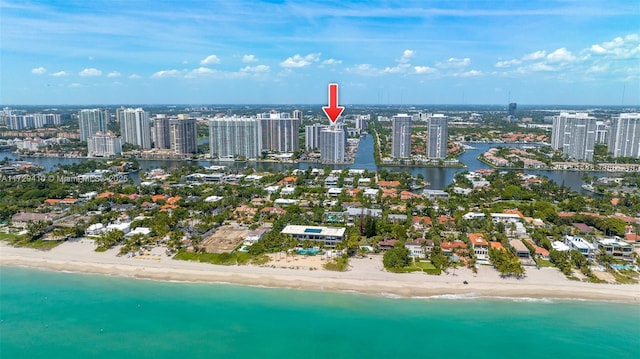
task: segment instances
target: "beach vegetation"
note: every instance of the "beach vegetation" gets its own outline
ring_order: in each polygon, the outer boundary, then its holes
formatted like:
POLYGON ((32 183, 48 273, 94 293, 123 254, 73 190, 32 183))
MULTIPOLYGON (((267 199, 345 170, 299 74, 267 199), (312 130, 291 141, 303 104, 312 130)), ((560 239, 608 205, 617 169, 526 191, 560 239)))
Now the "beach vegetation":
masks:
POLYGON ((202 252, 198 253, 181 250, 176 253, 176 255, 172 258, 178 260, 192 261, 222 265, 240 265, 249 264, 253 258, 261 258, 259 257, 253 257, 249 254, 244 252, 220 253, 210 253, 202 252))
POLYGON ((522 277, 524 274, 524 269, 519 259, 515 254, 510 251, 491 248, 489 251, 489 257, 494 266, 503 277, 509 276, 522 277))
POLYGON ((395 270, 403 268, 408 267, 411 262, 410 254, 408 249, 401 245, 388 250, 384 253, 383 258, 383 264, 386 269, 391 270, 395 270))
POLYGON ((343 272, 344 271, 348 270, 349 266, 349 256, 346 254, 343 255, 336 258, 326 262, 323 266, 326 270, 337 271, 343 272))
POLYGON ((64 241, 58 240, 44 240, 40 238, 34 240, 30 239, 27 235, 21 235, 10 233, 0 232, 0 240, 5 241, 11 245, 17 247, 24 247, 36 249, 41 250, 50 250, 58 245, 64 241))
POLYGON ((120 243, 124 240, 124 232, 117 230, 113 230, 105 233, 99 236, 95 241, 97 246, 95 251, 100 252, 105 251, 120 243))

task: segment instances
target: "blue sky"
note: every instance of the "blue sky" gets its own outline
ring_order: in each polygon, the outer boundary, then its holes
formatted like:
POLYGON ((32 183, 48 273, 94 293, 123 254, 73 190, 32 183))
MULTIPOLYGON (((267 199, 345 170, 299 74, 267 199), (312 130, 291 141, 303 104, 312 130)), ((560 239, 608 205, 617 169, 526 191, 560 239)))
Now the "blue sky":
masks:
POLYGON ((340 104, 504 104, 510 99, 521 104, 563 104, 640 105, 640 0, 450 1, 217 1, 121 0, 29 1, 0 0, 0 104, 150 104, 173 103, 206 104, 318 104, 326 102, 327 83, 340 83, 340 104))

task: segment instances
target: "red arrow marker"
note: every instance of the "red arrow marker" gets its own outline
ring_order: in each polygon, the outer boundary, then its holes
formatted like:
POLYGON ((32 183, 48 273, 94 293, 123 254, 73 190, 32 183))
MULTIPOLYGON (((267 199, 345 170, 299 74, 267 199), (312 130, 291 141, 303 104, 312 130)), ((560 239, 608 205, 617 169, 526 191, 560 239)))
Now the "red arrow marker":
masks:
POLYGON ((322 108, 325 114, 330 120, 333 125, 340 116, 344 110, 344 106, 338 106, 338 84, 334 83, 328 84, 329 106, 322 108))

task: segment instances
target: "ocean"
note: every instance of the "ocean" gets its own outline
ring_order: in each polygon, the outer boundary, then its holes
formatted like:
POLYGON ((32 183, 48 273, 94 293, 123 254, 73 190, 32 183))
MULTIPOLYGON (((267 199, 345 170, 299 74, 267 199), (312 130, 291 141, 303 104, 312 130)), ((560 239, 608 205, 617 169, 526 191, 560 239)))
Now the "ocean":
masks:
POLYGON ((352 293, 334 293, 236 286, 221 284, 177 283, 44 271, 22 268, 0 267, 0 358, 333 358, 640 358, 640 305, 599 302, 520 299, 485 299, 457 297, 407 299, 370 296, 352 293))

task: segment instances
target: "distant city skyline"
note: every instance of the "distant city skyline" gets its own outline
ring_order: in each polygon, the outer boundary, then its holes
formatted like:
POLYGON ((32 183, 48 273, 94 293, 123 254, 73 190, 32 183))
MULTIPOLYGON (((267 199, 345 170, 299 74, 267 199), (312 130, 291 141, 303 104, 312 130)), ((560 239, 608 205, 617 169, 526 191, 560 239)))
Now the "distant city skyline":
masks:
POLYGON ((312 1, 281 2, 173 1, 91 2, 0 1, 0 105, 123 104, 326 104, 327 83, 340 83, 340 104, 506 104, 513 102, 519 105, 640 105, 640 8, 637 1, 610 0, 505 2, 501 1, 404 1, 392 5, 382 1, 344 1, 327 5, 312 1))

